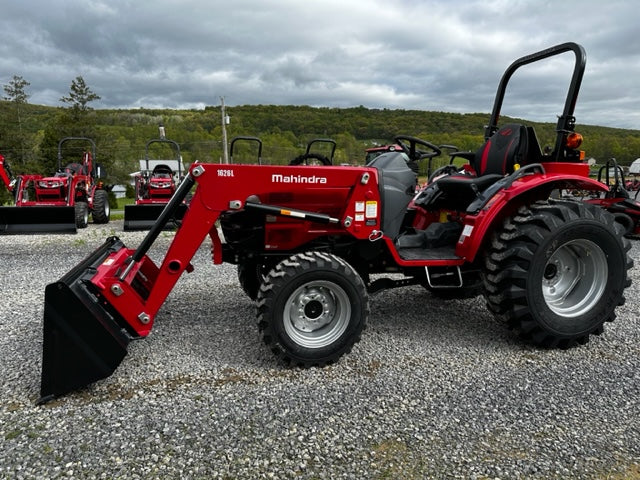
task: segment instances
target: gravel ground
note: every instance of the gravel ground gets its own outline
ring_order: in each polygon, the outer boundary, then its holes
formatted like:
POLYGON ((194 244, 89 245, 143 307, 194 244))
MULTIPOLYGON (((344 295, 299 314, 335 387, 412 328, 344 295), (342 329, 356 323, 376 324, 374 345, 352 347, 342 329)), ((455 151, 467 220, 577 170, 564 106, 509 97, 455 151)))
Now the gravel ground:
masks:
MULTIPOLYGON (((128 246, 136 247, 143 233, 122 231, 121 220, 106 227, 92 226, 74 235, 0 236, 0 286, 3 298, 0 308, 0 351, 3 374, 0 383, 0 478, 124 478, 423 479, 640 479, 640 308, 638 268, 631 271, 635 282, 627 292, 627 303, 618 309, 618 319, 587 345, 566 351, 545 351, 524 345, 489 314, 482 299, 439 301, 417 286, 383 292, 371 298, 371 320, 361 342, 340 363, 324 369, 290 370, 279 366, 258 336, 253 305, 241 292, 233 265, 212 266, 208 239, 193 260, 196 270, 182 278, 165 303, 148 338, 130 345, 128 355, 112 377, 40 407, 35 405, 39 393, 44 289, 101 244, 107 235, 118 234, 128 246)), ((170 241, 171 234, 162 234, 150 255, 159 260, 170 241)), ((636 241, 630 254, 640 266, 640 243, 636 241)))

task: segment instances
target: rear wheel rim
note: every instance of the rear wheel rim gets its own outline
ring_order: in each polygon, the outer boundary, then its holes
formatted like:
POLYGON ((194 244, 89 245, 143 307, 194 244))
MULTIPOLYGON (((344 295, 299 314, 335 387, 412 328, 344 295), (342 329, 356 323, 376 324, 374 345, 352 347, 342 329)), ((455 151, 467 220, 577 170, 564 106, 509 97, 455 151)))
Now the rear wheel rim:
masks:
POLYGON ((285 332, 296 344, 306 348, 322 348, 332 344, 343 334, 348 327, 351 315, 351 303, 345 290, 335 283, 328 281, 313 281, 298 287, 288 298, 285 304, 283 319, 285 332))
POLYGON ((605 290, 608 276, 608 266, 606 254, 596 243, 585 239, 577 239, 564 244, 554 251, 544 269, 542 284, 544 300, 551 311, 559 316, 568 317, 577 317, 588 313, 600 300, 605 290))

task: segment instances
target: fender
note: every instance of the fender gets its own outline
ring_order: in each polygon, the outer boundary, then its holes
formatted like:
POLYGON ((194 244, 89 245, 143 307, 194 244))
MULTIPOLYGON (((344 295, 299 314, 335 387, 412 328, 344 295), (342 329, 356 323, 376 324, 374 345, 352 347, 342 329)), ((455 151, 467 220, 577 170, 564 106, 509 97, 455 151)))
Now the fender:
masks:
MULTIPOLYGON (((465 217, 464 227, 456 248, 456 254, 469 261, 474 261, 483 244, 488 238, 493 226, 526 202, 518 201, 518 197, 523 198, 526 194, 530 203, 531 194, 539 195, 540 199, 548 198, 548 192, 557 189, 574 189, 604 191, 609 191, 608 187, 602 183, 579 173, 567 174, 563 168, 567 165, 582 167, 583 164, 562 164, 554 163, 552 164, 544 164, 545 174, 526 175, 519 178, 507 188, 497 191, 484 205, 477 214, 470 214, 465 217)), ((588 166, 584 165, 588 171, 588 166)))

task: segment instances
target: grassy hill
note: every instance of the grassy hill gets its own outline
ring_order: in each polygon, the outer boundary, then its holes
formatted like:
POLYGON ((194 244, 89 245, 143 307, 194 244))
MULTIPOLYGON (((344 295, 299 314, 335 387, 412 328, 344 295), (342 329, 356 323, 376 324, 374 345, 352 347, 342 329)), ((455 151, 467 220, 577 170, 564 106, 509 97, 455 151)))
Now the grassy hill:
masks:
MULTIPOLYGON (((67 108, 23 104, 18 115, 15 104, 0 100, 0 151, 10 162, 15 173, 30 172, 52 173, 55 168, 58 141, 65 136, 85 136, 95 139, 97 146, 97 160, 104 165, 113 182, 125 181, 129 173, 137 169, 138 159, 144 158, 147 141, 158 137, 158 124, 163 123, 167 137, 179 143, 184 162, 188 164, 194 161, 217 162, 222 158, 222 132, 220 107, 212 106, 199 110, 118 109, 90 110, 81 121, 70 121, 67 108)), ((330 138, 336 141, 335 163, 361 164, 364 159, 364 148, 389 142, 398 134, 417 136, 436 144, 453 144, 464 150, 475 150, 482 144, 485 125, 490 117, 487 113, 462 114, 443 112, 357 108, 320 108, 301 106, 246 105, 226 108, 231 121, 227 127, 228 140, 240 135, 258 137, 263 141, 263 163, 284 164, 304 152, 308 142, 315 138, 330 138)), ((613 156, 622 164, 627 165, 640 155, 640 131, 578 124, 577 130, 584 135, 586 155, 603 162, 613 156)), ((257 157, 256 145, 248 142, 238 145, 233 159, 239 162, 254 161, 257 157)), ((525 122, 535 126, 541 145, 553 144, 555 124, 525 122)), ((150 158, 173 157, 173 153, 156 144, 149 153, 150 158)), ((69 151, 64 154, 71 157, 79 153, 69 151)))

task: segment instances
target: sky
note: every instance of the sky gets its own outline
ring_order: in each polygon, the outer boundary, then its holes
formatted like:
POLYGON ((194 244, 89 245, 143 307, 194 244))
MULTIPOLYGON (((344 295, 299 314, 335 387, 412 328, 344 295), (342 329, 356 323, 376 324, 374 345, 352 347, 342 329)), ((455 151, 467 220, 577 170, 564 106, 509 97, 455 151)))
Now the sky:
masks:
MULTIPOLYGON (((89 104, 94 108, 140 108, 199 109, 224 102, 231 112, 234 105, 307 105, 321 107, 363 107, 489 114, 502 73, 515 59, 567 41, 583 45, 588 59, 575 114, 578 124, 640 129, 640 35, 638 29, 640 3, 632 0, 493 0, 225 0, 6 0, 0 12, 0 84, 7 85, 16 74, 31 83, 26 89, 31 104, 65 106, 59 99, 69 94, 71 82, 79 75, 100 99, 89 104)), ((531 120, 555 122, 562 109, 573 66, 574 54, 569 53, 518 69, 508 90, 502 114, 531 120)))

